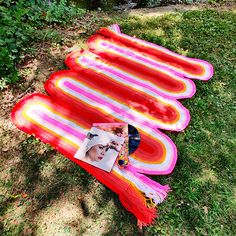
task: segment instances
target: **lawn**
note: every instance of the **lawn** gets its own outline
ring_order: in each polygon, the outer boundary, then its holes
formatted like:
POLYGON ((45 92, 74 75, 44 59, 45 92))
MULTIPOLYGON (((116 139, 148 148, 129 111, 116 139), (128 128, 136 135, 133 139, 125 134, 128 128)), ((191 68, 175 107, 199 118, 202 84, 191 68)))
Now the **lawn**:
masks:
POLYGON ((2 91, 1 102, 1 114, 0 143, 2 147, 0 163, 0 235, 182 235, 236 235, 235 168, 236 125, 235 127, 236 113, 235 95, 236 87, 236 12, 231 10, 225 11, 220 9, 210 10, 206 9, 166 15, 159 17, 144 18, 101 14, 95 13, 85 16, 87 27, 76 23, 68 28, 56 28, 62 39, 56 42, 49 39, 38 45, 36 54, 23 64, 19 65, 19 71, 23 78, 18 84, 12 84, 2 91), (43 84, 51 72, 66 67, 62 64, 66 54, 74 48, 83 47, 85 41, 91 33, 102 25, 106 25, 119 21, 123 32, 163 46, 186 56, 199 58, 208 61, 213 64, 215 72, 213 78, 207 82, 196 81, 197 91, 193 98, 181 101, 189 109, 191 116, 191 122, 184 132, 178 133, 165 132, 175 143, 178 149, 178 161, 172 175, 151 177, 162 184, 169 184, 172 189, 166 201, 158 206, 159 217, 153 225, 142 230, 138 230, 135 217, 126 211, 119 202, 118 197, 112 192, 79 167, 48 146, 33 138, 17 130, 10 122, 9 115, 11 109, 15 102, 27 93, 36 91, 43 92, 43 84))

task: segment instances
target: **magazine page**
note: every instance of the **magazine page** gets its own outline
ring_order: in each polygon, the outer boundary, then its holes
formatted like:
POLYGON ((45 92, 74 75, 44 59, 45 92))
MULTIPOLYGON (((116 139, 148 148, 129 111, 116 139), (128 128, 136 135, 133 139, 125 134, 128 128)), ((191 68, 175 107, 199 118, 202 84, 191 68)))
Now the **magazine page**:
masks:
POLYGON ((123 167, 127 166, 129 161, 128 157, 129 153, 129 137, 128 124, 126 123, 94 123, 93 126, 104 131, 110 132, 120 137, 121 137, 125 138, 124 142, 116 160, 119 167, 123 167))
POLYGON ((74 157, 85 162, 104 170, 108 172, 110 172, 123 145, 125 139, 114 134, 109 132, 104 131, 95 127, 92 127, 79 150, 76 153, 74 157))

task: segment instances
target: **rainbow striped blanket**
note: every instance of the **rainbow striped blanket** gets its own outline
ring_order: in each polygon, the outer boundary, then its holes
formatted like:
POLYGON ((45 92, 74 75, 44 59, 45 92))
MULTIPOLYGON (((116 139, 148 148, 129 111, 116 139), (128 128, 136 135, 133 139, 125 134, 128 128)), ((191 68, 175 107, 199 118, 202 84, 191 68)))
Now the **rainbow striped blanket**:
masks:
POLYGON ((213 76, 213 69, 212 65, 202 60, 185 57, 170 51, 160 46, 121 33, 118 25, 100 29, 88 41, 89 50, 83 50, 70 53, 64 62, 71 69, 56 72, 52 74, 45 84, 45 89, 50 96, 34 93, 24 98, 15 105, 12 112, 12 119, 17 127, 27 133, 31 134, 52 146, 90 173, 113 191, 117 193, 121 202, 125 208, 136 216, 140 227, 151 224, 157 216, 156 205, 162 202, 170 189, 168 185, 164 186, 148 178, 143 174, 162 175, 170 174, 174 169, 177 159, 177 149, 171 139, 160 131, 159 129, 177 131, 185 129, 190 119, 189 111, 176 99, 188 98, 192 97, 197 89, 191 79, 208 80, 213 76), (127 168, 119 169, 116 163, 110 173, 106 172, 77 159, 73 156, 81 145, 93 123, 101 123, 107 123, 126 122, 138 129, 141 139, 139 147, 129 158, 129 164, 127 168))

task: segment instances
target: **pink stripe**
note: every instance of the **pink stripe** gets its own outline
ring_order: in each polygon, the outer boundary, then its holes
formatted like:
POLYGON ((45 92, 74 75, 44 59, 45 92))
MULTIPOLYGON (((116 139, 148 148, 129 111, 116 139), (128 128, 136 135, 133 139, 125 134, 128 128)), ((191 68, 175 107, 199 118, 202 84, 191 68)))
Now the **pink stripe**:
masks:
POLYGON ((120 28, 117 24, 114 24, 108 27, 113 31, 117 33, 121 33, 120 28))
MULTIPOLYGON (((132 161, 130 161, 132 165, 133 166, 129 166, 131 167, 133 172, 144 173, 144 174, 153 175, 167 175, 172 173, 176 164, 177 160, 177 152, 176 150, 176 154, 172 154, 174 155, 173 160, 171 160, 171 165, 167 167, 169 168, 167 169, 157 169, 155 170, 149 169, 142 167, 138 167, 133 165, 132 161)), ((152 165, 151 162, 150 165, 152 165)), ((141 162, 142 164, 142 161, 141 162)))
POLYGON ((114 25, 115 32, 120 33, 121 33, 120 26, 119 28, 118 24, 114 24, 113 27, 114 25))
POLYGON ((50 123, 66 132, 69 134, 74 136, 78 138, 82 141, 83 141, 86 136, 85 134, 80 132, 77 130, 76 130, 72 127, 61 122, 60 122, 57 120, 44 113, 41 111, 35 111, 36 114, 44 120, 45 120, 50 123))
MULTIPOLYGON (((191 60, 194 64, 194 61, 200 62, 201 64, 205 64, 208 68, 209 74, 210 72, 209 76, 204 77, 199 80, 208 80, 213 76, 214 72, 213 66, 209 63, 206 61, 198 59, 192 58, 186 57, 188 56, 181 55, 177 53, 171 51, 163 47, 141 39, 131 37, 131 36, 124 34, 120 32, 120 33, 117 32, 120 36, 124 38, 128 38, 132 41, 137 43, 138 42, 142 43, 143 44, 147 45, 152 48, 162 51, 169 53, 167 54, 171 54, 175 57, 179 57, 191 62, 191 60)), ((182 74, 187 76, 188 78, 189 74, 187 72, 186 74, 183 70, 183 73, 176 72, 181 75, 182 74)), ((166 67, 171 69, 173 67, 166 65, 166 67)), ((200 79, 196 77, 191 79, 200 79)))
MULTIPOLYGON (((185 117, 185 122, 182 123, 180 127, 177 128, 176 126, 174 129, 176 131, 181 131, 186 128, 190 120, 190 114, 188 110, 179 102, 175 100, 171 99, 175 104, 175 107, 178 111, 182 117, 185 117)), ((120 77, 125 80, 136 83, 135 82, 135 81, 129 77, 126 76, 120 73, 106 67, 98 64, 94 61, 88 59, 84 57, 81 60, 81 62, 85 61, 84 62, 101 70, 103 70, 115 75, 115 76, 120 77)), ((157 93, 158 96, 160 96, 156 90, 149 86, 142 85, 142 83, 137 82, 138 85, 148 88, 156 93, 157 93)), ((156 125, 152 125, 148 127, 155 128, 158 126, 156 125)), ((159 128, 163 128, 163 129, 165 128, 160 125, 158 125, 159 128)), ((112 77, 111 79, 113 79, 112 77)))
MULTIPOLYGON (((130 81, 129 82, 140 86, 146 88, 151 91, 158 95, 160 95, 168 99, 176 99, 187 98, 191 97, 195 94, 196 90, 196 88, 195 84, 191 81, 189 81, 192 86, 191 93, 190 91, 189 95, 173 94, 168 94, 172 92, 171 91, 168 93, 155 89, 155 87, 153 87, 144 83, 137 81, 117 71, 106 66, 106 64, 101 61, 102 62, 98 63, 89 59, 84 57, 79 61, 86 63, 99 69, 99 70, 103 70, 115 75, 116 76, 121 78, 126 81, 130 81), (102 65, 99 64, 102 63, 102 65)), ((184 84, 184 81, 183 82, 184 84)))

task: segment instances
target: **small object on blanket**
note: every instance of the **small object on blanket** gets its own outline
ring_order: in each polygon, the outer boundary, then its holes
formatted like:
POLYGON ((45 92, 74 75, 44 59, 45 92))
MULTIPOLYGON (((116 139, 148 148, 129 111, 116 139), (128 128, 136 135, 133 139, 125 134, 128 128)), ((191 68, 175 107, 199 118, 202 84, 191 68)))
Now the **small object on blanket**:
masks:
POLYGON ((128 161, 129 161, 127 157, 125 156, 120 155, 117 160, 118 164, 120 168, 124 168, 127 167, 128 163, 128 161))
MULTIPOLYGON (((126 145, 125 142, 125 138, 116 134, 103 129, 99 129, 98 126, 93 126, 89 131, 81 146, 75 154, 74 157, 89 164, 106 171, 110 172, 114 164, 122 151, 126 145)), ((127 129, 128 131, 128 126, 127 129)))
POLYGON ((129 140, 129 144, 128 148, 130 156, 136 149, 137 149, 139 145, 141 140, 140 139, 140 135, 137 129, 133 126, 129 124, 128 127, 129 140))

